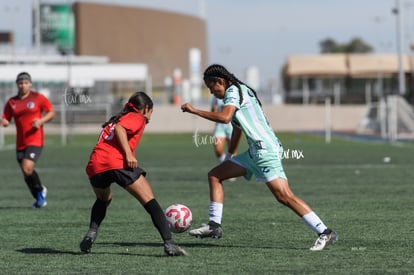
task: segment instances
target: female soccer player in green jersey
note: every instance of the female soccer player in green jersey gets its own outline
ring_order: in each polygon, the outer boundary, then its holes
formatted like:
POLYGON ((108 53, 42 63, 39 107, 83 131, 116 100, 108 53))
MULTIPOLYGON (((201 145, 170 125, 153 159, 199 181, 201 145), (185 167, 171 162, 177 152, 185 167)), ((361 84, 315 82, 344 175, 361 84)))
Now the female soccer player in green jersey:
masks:
POLYGON ((292 210, 319 236, 310 250, 322 250, 327 246, 337 241, 337 234, 326 226, 322 221, 304 201, 294 195, 289 186, 287 178, 282 165, 283 147, 268 122, 262 109, 260 100, 254 90, 242 82, 221 65, 213 64, 204 71, 204 82, 214 96, 224 101, 224 106, 220 112, 212 112, 200 110, 187 103, 181 106, 182 112, 188 112, 215 122, 227 123, 232 122, 233 126, 232 136, 227 155, 227 160, 212 169, 208 174, 210 192, 209 223, 189 232, 191 236, 201 237, 221 238, 223 231, 221 226, 224 198, 224 191, 222 183, 226 179, 243 176, 249 180, 254 174, 257 181, 265 182, 272 193, 279 202, 292 210), (232 157, 239 143, 242 131, 245 135, 248 143, 248 151, 232 157))

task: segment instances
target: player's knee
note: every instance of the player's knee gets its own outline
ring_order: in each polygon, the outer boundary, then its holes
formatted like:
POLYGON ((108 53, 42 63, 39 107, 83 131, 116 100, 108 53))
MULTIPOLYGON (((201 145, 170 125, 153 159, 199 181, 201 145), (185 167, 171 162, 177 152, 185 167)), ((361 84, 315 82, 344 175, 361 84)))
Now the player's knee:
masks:
POLYGON ((217 178, 216 173, 215 174, 214 169, 213 169, 209 171, 207 177, 208 175, 209 182, 212 178, 214 181, 214 178, 217 178))
POLYGON ((278 202, 279 202, 284 205, 289 206, 293 202, 295 198, 294 198, 293 194, 292 194, 285 192, 277 192, 275 196, 278 202))
POLYGON ((22 169, 21 169, 24 176, 25 177, 29 177, 33 174, 33 170, 35 170, 31 167, 24 167, 23 165, 22 169))
POLYGON ((208 176, 208 180, 210 184, 219 183, 222 181, 222 176, 213 169, 210 172, 209 170, 208 176))
POLYGON ((97 203, 105 207, 108 207, 110 204, 112 200, 112 199, 107 200, 103 200, 99 198, 97 198, 96 201, 97 203))
POLYGON ((25 177, 26 176, 30 176, 32 175, 35 168, 33 163, 31 161, 27 161, 25 158, 20 165, 21 170, 25 177))
POLYGON ((112 200, 113 199, 109 199, 109 200, 105 202, 107 208, 109 206, 112 200))

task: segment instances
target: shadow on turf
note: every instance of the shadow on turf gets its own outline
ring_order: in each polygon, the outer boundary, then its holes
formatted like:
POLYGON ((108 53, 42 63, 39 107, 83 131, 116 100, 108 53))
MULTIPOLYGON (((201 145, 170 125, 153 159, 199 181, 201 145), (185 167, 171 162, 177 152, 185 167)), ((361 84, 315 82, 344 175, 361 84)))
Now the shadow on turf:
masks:
POLYGON ((24 249, 20 249, 16 250, 16 251, 27 254, 67 254, 76 255, 80 254, 80 252, 66 251, 57 250, 48 248, 22 248, 24 249))
MULTIPOLYGON (((81 255, 85 254, 81 252, 65 251, 48 248, 38 248, 22 248, 15 251, 27 254, 60 254, 77 255, 81 255)), ((162 247, 162 243, 142 243, 134 242, 130 243, 120 242, 96 242, 97 245, 109 246, 130 247, 140 246, 147 247, 162 247)), ((144 256, 161 257, 165 257, 165 255, 142 254, 138 254, 121 252, 117 253, 97 252, 92 252, 92 254, 110 254, 125 255, 144 256)), ((186 247, 220 247, 221 245, 212 244, 208 244, 188 243, 184 244, 180 243, 181 246, 186 247)))
POLYGON ((16 250, 16 251, 27 254, 58 254, 79 255, 98 255, 96 254, 104 255, 108 254, 115 255, 126 255, 135 256, 156 257, 167 257, 163 254, 161 255, 145 254, 140 254, 124 252, 113 253, 103 252, 96 252, 92 251, 92 253, 88 254, 86 254, 82 252, 66 251, 58 250, 47 248, 23 248, 25 249, 20 249, 16 250))
POLYGON ((13 210, 28 209, 32 209, 32 207, 24 206, 13 206, 15 207, 7 206, 0 206, 0 210, 13 210))
MULTIPOLYGON (((24 248, 16 250, 16 251, 27 254, 59 254, 78 255, 82 255, 85 253, 79 252, 69 251, 65 251, 48 248, 24 248)), ((149 247, 162 247, 162 243, 154 243, 132 242, 98 242, 97 245, 109 246, 130 247, 140 246, 149 247)), ((194 248, 196 247, 201 248, 206 247, 204 248, 219 247, 244 247, 242 246, 228 245, 227 243, 226 245, 207 243, 183 243, 181 242, 178 244, 184 248, 194 248)), ((143 254, 139 254, 124 252, 113 253, 103 252, 93 252, 90 254, 108 254, 127 255, 140 256, 161 257, 165 257, 165 255, 143 254)))
MULTIPOLYGON (((122 247, 144 246, 151 247, 162 247, 162 243, 150 243, 130 242, 127 243, 125 242, 120 242, 108 243, 103 242, 99 244, 108 245, 114 245, 122 247)), ((183 247, 183 248, 190 247, 226 247, 229 245, 225 245, 206 243, 185 243, 181 242, 177 244, 183 247)))

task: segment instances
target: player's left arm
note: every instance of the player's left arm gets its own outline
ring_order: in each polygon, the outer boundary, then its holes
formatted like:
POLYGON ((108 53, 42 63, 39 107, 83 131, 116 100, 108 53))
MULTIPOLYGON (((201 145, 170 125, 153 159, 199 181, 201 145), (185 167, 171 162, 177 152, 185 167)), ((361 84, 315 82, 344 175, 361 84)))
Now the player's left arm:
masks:
POLYGON ((133 154, 128 142, 127 132, 125 128, 122 126, 118 124, 116 124, 115 129, 114 128, 116 138, 120 145, 122 149, 122 152, 125 157, 125 161, 129 168, 137 168, 138 166, 138 162, 134 155, 133 154))
POLYGON ((34 119, 32 123, 32 126, 36 128, 40 128, 41 127, 47 122, 53 119, 55 115, 55 113, 54 109, 51 109, 50 111, 46 113, 40 118, 34 119))
POLYGON ((45 112, 43 116, 39 118, 33 120, 32 125, 33 127, 38 128, 42 127, 45 123, 53 119, 54 118, 56 113, 53 107, 53 106, 47 98, 43 96, 40 97, 41 110, 44 110, 45 112))

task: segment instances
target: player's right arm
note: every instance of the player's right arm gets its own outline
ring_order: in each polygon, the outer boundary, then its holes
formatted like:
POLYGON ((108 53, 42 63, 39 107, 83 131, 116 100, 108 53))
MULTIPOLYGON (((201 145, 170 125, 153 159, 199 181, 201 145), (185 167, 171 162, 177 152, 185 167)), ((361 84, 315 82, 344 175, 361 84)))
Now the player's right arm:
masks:
POLYGON ((216 122, 228 124, 230 122, 236 110, 236 107, 232 105, 225 105, 222 110, 221 112, 211 112, 205 111, 195 108, 190 104, 186 103, 181 106, 182 111, 191 113, 203 118, 216 122))
POLYGON ((233 129, 231 139, 228 148, 228 153, 232 155, 234 155, 240 142, 242 132, 240 128, 233 125, 233 129))
POLYGON ((7 119, 3 118, 0 120, 0 125, 4 127, 8 127, 10 123, 7 119))
POLYGON ((8 127, 10 123, 11 115, 12 117, 11 111, 12 111, 9 105, 9 102, 7 102, 6 107, 5 105, 4 111, 1 118, 0 119, 0 125, 4 127, 8 127))

